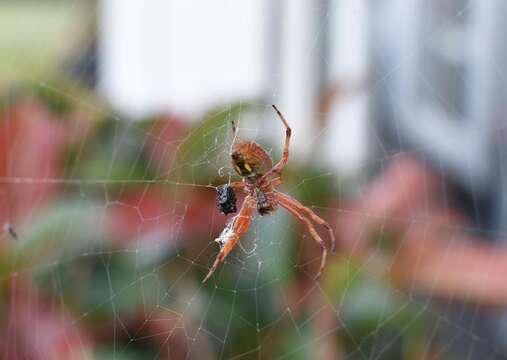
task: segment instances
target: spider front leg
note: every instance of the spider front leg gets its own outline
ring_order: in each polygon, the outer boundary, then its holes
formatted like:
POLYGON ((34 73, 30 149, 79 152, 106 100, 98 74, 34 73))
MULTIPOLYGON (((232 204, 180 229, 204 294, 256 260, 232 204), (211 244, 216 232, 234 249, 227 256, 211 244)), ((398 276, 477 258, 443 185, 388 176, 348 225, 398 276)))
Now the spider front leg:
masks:
POLYGON ((336 241, 335 236, 333 230, 329 224, 329 223, 317 215, 309 208, 303 205, 295 199, 278 191, 276 192, 278 199, 282 199, 289 203, 293 206, 299 211, 304 213, 308 216, 314 221, 318 224, 324 227, 328 232, 331 242, 331 252, 335 252, 336 245, 336 241))
MULTIPOLYGON (((321 220, 330 228, 330 226, 323 220, 316 215, 309 209, 305 207, 296 200, 280 192, 276 192, 276 197, 280 205, 284 208, 301 222, 305 224, 314 240, 320 245, 322 252, 321 264, 315 279, 319 278, 325 266, 327 257, 327 248, 324 242, 315 229, 315 228, 309 219, 302 214, 309 211, 312 215, 321 220)), ((331 237, 333 243, 332 247, 334 248, 334 235, 331 231, 332 236, 331 237)))
POLYGON ((245 185, 246 184, 242 181, 234 181, 229 184, 230 187, 236 190, 240 190, 244 189, 245 185))
POLYGON ((256 207, 255 199, 251 196, 247 196, 244 201, 239 213, 235 216, 232 219, 226 226, 220 235, 215 241, 220 245, 220 250, 210 270, 202 282, 206 282, 233 249, 243 234, 244 235, 247 231, 252 219, 253 212, 256 207))

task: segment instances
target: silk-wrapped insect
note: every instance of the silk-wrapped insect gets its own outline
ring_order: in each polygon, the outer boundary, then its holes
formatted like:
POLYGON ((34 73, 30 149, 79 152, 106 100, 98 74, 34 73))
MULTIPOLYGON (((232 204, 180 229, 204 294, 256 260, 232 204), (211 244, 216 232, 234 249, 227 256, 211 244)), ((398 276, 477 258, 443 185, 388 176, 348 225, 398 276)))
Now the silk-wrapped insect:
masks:
POLYGON ((232 187, 228 184, 224 184, 224 185, 217 187, 217 204, 221 212, 226 215, 237 212, 237 201, 235 193, 232 187))

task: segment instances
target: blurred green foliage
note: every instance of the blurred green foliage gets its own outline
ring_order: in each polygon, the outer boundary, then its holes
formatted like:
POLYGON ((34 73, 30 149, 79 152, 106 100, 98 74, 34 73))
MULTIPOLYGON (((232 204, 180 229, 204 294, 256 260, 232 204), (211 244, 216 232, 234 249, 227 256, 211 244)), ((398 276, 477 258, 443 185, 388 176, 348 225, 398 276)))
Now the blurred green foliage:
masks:
MULTIPOLYGON (((209 283, 200 285, 204 268, 215 256, 217 248, 211 247, 206 260, 198 254, 220 229, 210 229, 210 238, 204 241, 190 231, 176 233, 175 243, 167 247, 167 234, 134 232, 133 238, 127 241, 108 231, 106 220, 112 204, 123 205, 121 195, 132 192, 146 194, 159 187, 158 181, 164 181, 148 145, 158 119, 154 118, 138 122, 126 121, 116 116, 97 115, 92 122, 94 130, 64 149, 63 178, 79 180, 64 186, 54 199, 28 217, 19 230, 20 239, 11 250, 0 257, 0 278, 7 279, 15 272, 32 274, 38 287, 56 299, 86 328, 102 334, 96 354, 99 359, 111 358, 121 349, 122 358, 152 358, 163 345, 154 340, 158 337, 140 332, 139 341, 132 341, 123 331, 128 328, 133 334, 151 313, 164 309, 179 315, 189 329, 202 329, 216 355, 227 358, 250 352, 269 358, 276 356, 294 359, 309 359, 318 349, 319 325, 312 320, 319 313, 308 304, 289 316, 287 308, 294 305, 288 300, 298 283, 308 277, 299 271, 298 258, 301 246, 301 233, 295 220, 281 212, 269 217, 256 219, 248 237, 242 240, 243 248, 256 250, 250 255, 237 248, 209 283), (155 256, 143 254, 154 250, 141 244, 154 236, 155 256), (139 183, 124 185, 121 180, 140 179, 139 183), (101 184, 104 178, 112 183, 101 184)), ((412 359, 424 347, 429 328, 425 308, 392 290, 385 279, 371 277, 360 263, 337 256, 330 258, 322 285, 329 306, 333 307, 338 327, 331 335, 339 349, 353 359, 373 354, 380 359, 412 359)), ((168 172, 168 178, 183 184, 217 184, 226 180, 217 173, 220 166, 229 166, 227 156, 231 120, 255 108, 233 105, 208 116, 190 126, 177 142, 174 169, 168 172)), ((283 187, 288 193, 317 210, 336 200, 340 178, 315 164, 308 164, 301 167, 289 166, 283 187)), ((56 115, 72 126, 79 107, 70 106, 63 112, 50 104, 61 100, 34 91, 30 96, 43 102, 56 115)), ((180 215, 175 225, 180 227, 190 217, 169 200, 162 199, 168 212, 180 215)), ((186 196, 176 184, 167 184, 179 193, 178 201, 185 202, 186 196)), ((310 294, 310 298, 321 294, 317 287, 310 294)), ((0 307, 7 290, 3 286, 0 307)), ((169 342, 169 330, 161 337, 169 342)), ((60 103, 70 102, 66 96, 60 103)))
MULTIPOLYGON (((308 359, 318 353, 321 333, 316 318, 320 310, 312 307, 312 300, 325 295, 325 302, 336 311, 331 314, 339 327, 329 335, 333 344, 350 359, 414 359, 426 345, 430 326, 425 307, 391 288, 386 278, 371 276, 360 262, 338 256, 330 257, 321 286, 304 290, 310 276, 300 269, 302 242, 309 241, 295 220, 281 211, 269 217, 256 218, 248 236, 240 242, 244 248, 256 250, 249 254, 237 247, 210 281, 204 285, 200 282, 218 249, 211 242, 221 229, 216 223, 224 220, 211 212, 215 205, 196 191, 199 185, 218 185, 227 181, 229 173, 221 174, 219 170, 229 168, 230 122, 246 114, 258 115, 260 106, 237 104, 214 110, 192 123, 170 119, 185 128, 182 134, 167 142, 156 129, 161 117, 145 119, 125 119, 108 109, 94 93, 80 88, 79 83, 56 75, 60 61, 75 36, 74 24, 81 14, 75 1, 1 1, 0 20, 3 31, 0 41, 0 93, 7 94, 0 103, 4 121, 8 121, 11 110, 27 101, 41 103, 55 118, 70 128, 69 141, 62 150, 58 191, 42 206, 18 219, 20 240, 0 249, 0 313, 7 314, 11 279, 20 274, 32 276, 38 290, 53 301, 50 306, 62 306, 77 320, 74 325, 95 339, 97 359, 141 359, 157 357, 168 346, 178 347, 196 344, 213 352, 208 358, 273 358, 308 359), (174 155, 174 163, 163 168, 154 147, 155 143, 174 155), (151 316, 162 312, 169 322, 161 331, 157 326, 164 321, 150 323, 151 316), (145 216, 140 211, 140 203, 153 192, 153 199, 146 207, 155 212, 145 216), (196 230, 203 219, 214 219, 206 230, 206 237, 196 230), (181 337, 170 337, 174 328, 186 330, 185 345, 181 337), (110 222, 124 232, 111 230, 110 222), (197 215, 186 212, 193 205, 197 215), (168 216, 172 222, 161 223, 168 216)), ((282 189, 317 211, 335 206, 343 196, 340 176, 312 162, 287 166, 282 189)), ((266 144, 280 150, 280 143, 266 144)), ((371 234, 383 241, 383 234, 371 234)), ((197 352, 188 358, 199 358, 197 352)))
POLYGON ((2 24, 2 33, 0 37, 0 90, 5 90, 1 87, 9 86, 20 81, 32 81, 32 79, 47 79, 48 74, 56 73, 63 57, 73 45, 77 34, 83 30, 77 24, 83 24, 83 17, 86 12, 81 11, 86 4, 73 1, 4 1, 0 1, 0 24, 2 24))

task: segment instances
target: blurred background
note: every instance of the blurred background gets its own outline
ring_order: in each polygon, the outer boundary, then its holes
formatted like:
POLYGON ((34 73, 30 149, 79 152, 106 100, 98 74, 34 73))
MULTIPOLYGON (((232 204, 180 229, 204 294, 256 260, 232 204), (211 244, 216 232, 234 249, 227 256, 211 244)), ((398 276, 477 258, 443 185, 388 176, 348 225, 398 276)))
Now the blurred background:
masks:
POLYGON ((507 359, 507 202, 506 81, 507 46, 503 38, 507 24, 507 3, 500 0, 276 0, 213 1, 179 0, 124 1, 120 0, 0 0, 0 339, 0 359, 507 359), (277 161, 282 153, 284 130, 270 107, 273 102, 283 111, 293 130, 290 159, 280 188, 315 211, 332 225, 339 244, 318 283, 313 277, 320 262, 320 249, 299 223, 281 209, 267 217, 256 216, 247 235, 207 283, 201 284, 219 249, 214 241, 228 220, 216 207, 216 186, 236 179, 229 158, 232 119, 238 123, 240 138, 257 140, 277 161))

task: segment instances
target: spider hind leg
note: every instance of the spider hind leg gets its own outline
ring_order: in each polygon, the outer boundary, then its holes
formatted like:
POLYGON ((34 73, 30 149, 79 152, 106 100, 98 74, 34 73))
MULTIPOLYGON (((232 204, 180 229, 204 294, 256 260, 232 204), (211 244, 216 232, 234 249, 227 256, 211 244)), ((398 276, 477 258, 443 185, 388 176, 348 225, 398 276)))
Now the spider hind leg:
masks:
POLYGON ((291 136, 292 131, 287 121, 283 115, 278 108, 274 104, 272 106, 278 116, 282 122, 286 130, 285 135, 285 140, 283 150, 282 157, 278 163, 273 167, 265 175, 264 173, 264 178, 268 178, 274 174, 280 175, 283 171, 289 159, 289 148, 291 136))

